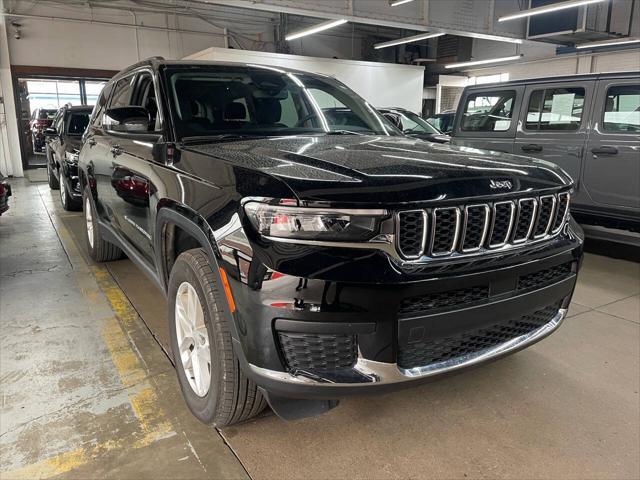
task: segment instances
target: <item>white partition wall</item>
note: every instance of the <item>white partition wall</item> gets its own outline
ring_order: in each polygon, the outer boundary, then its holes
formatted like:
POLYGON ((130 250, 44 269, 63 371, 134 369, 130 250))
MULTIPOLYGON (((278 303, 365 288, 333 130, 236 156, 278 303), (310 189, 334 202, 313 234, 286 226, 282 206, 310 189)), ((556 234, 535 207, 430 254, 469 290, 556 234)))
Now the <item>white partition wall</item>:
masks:
POLYGON ((273 66, 287 67, 310 72, 320 73, 333 76, 344 83, 375 107, 402 107, 420 114, 422 105, 424 67, 418 66, 321 58, 253 51, 220 48, 212 47, 188 56, 184 59, 250 63, 273 66))

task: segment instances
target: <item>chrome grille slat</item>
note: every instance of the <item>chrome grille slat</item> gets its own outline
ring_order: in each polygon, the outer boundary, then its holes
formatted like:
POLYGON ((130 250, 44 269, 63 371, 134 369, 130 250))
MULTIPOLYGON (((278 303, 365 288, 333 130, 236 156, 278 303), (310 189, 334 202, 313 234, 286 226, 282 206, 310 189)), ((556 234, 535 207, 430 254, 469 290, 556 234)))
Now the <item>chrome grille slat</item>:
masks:
POLYGON ((526 242, 530 237, 536 220, 537 204, 537 200, 534 198, 524 198, 518 200, 518 211, 515 223, 515 226, 513 234, 512 243, 517 244, 526 242))
POLYGON ((453 253, 456 249, 460 233, 461 223, 461 216, 460 209, 456 207, 445 207, 443 208, 437 208, 433 209, 431 219, 431 229, 429 253, 433 256, 443 256, 453 253))
POLYGON ((492 226, 489 243, 489 248, 499 248, 506 245, 511 235, 514 223, 516 210, 514 202, 510 201, 506 201, 502 202, 496 202, 493 207, 493 215, 492 226), (497 236, 496 232, 499 225, 503 232, 505 226, 501 223, 498 223, 498 219, 502 216, 499 211, 504 207, 509 207, 508 215, 508 220, 506 223, 506 231, 497 236), (496 239, 500 241, 495 242, 496 239))
POLYGON ((526 197, 515 200, 509 200, 487 203, 440 207, 429 209, 405 210, 396 213, 396 248, 401 257, 409 261, 415 261, 452 256, 476 255, 488 251, 516 247, 551 238, 559 233, 568 216, 569 192, 564 192, 559 194, 526 197))
POLYGON ((478 204, 476 205, 469 205, 464 208, 464 225, 462 229, 462 238, 460 242, 460 250, 464 253, 468 253, 480 250, 485 245, 490 221, 490 208, 488 204, 478 204), (479 230, 477 222, 482 221, 482 226, 479 230), (480 233, 480 237, 478 240, 478 233, 480 233))

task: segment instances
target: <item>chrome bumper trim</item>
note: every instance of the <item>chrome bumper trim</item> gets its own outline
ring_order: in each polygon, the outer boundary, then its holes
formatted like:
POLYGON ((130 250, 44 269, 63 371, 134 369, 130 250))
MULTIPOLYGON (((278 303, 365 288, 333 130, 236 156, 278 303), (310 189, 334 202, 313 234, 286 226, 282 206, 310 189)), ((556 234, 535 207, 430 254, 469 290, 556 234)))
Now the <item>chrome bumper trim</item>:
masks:
POLYGON ((249 367, 254 374, 288 384, 313 385, 320 387, 325 386, 332 386, 337 389, 341 386, 358 387, 365 387, 372 384, 390 384, 409 381, 441 374, 453 371, 481 363, 497 356, 503 355, 532 343, 550 334, 560 326, 567 314, 567 309, 559 309, 557 313, 552 320, 543 326, 527 334, 512 339, 494 347, 453 359, 410 369, 404 369, 393 363, 377 362, 360 357, 353 368, 354 372, 364 380, 356 383, 335 382, 329 379, 320 378, 314 375, 299 372, 295 374, 267 369, 249 363, 249 367))

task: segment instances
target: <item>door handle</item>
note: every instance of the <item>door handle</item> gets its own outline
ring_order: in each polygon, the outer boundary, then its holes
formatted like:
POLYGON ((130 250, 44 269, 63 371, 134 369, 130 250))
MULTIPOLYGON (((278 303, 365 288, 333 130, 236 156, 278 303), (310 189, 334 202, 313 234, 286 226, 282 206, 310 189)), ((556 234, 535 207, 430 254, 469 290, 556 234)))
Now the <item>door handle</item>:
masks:
POLYGON ((532 144, 521 145, 521 149, 522 151, 531 152, 541 152, 543 149, 542 145, 532 144))
POLYGON ((113 145, 110 150, 114 157, 122 154, 123 153, 123 149, 118 145, 113 145))
POLYGON ((605 154, 613 155, 618 153, 618 149, 616 147, 610 146, 603 146, 599 147, 594 147, 591 151, 594 155, 601 154, 605 154))

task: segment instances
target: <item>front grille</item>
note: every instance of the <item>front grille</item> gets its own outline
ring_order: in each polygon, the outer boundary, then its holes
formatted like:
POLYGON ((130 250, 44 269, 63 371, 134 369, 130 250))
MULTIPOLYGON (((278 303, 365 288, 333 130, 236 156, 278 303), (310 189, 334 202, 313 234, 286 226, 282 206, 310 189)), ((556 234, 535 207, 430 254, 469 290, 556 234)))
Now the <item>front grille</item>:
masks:
POLYGON ((539 201, 538 208, 539 210, 533 234, 533 238, 537 239, 542 237, 548 233, 551 227, 551 221, 555 206, 556 201, 554 196, 542 196, 539 201))
POLYGON ((488 228, 490 210, 488 205, 473 205, 466 207, 464 230, 464 236, 462 242, 462 251, 465 252, 477 251, 483 246, 488 228))
POLYGON ((528 334, 544 326, 554 318, 560 307, 560 301, 546 307, 515 319, 504 321, 488 326, 468 331, 447 337, 424 340, 399 346, 397 363, 402 368, 408 369, 448 361, 471 354, 475 354, 494 347, 518 337, 528 334))
POLYGON ((432 213, 432 241, 430 251, 433 256, 444 255, 451 253, 455 248, 456 243, 459 230, 460 214, 458 208, 435 208, 432 213))
POLYGON ((511 247, 546 238, 559 232, 566 218, 569 202, 569 193, 523 198, 516 201, 508 201, 421 210, 402 211, 397 214, 397 244, 400 255, 407 259, 416 259, 423 256, 436 257, 458 255, 504 247, 511 247), (430 223, 427 228, 427 217, 430 223))
POLYGON ((311 334, 288 332, 278 332, 279 339, 283 355, 289 370, 301 370, 313 372, 329 372, 351 367, 357 362, 357 341, 355 335, 326 334, 311 334))
POLYGON ((481 285, 460 289, 433 293, 407 298, 402 301, 399 308, 398 313, 400 317, 408 317, 423 314, 438 309, 447 309, 458 308, 473 303, 486 300, 489 295, 489 289, 488 285, 481 285))
POLYGON ((515 228, 512 241, 515 243, 520 243, 525 241, 528 239, 535 220, 536 208, 536 199, 522 199, 518 201, 518 213, 515 224, 515 228))
POLYGON ((552 230, 553 233, 557 233, 561 228, 564 222, 565 218, 567 214, 569 203, 569 194, 567 193, 558 195, 557 206, 553 223, 552 230))
POLYGON ((539 289, 557 282, 567 277, 572 273, 571 262, 563 264, 535 272, 519 277, 517 285, 517 289, 520 290, 539 289))
POLYGON ((402 255, 408 258, 419 257, 423 252, 424 232, 426 228, 426 215, 424 211, 420 210, 400 212, 398 216, 400 228, 399 233, 399 242, 398 246, 402 255))

